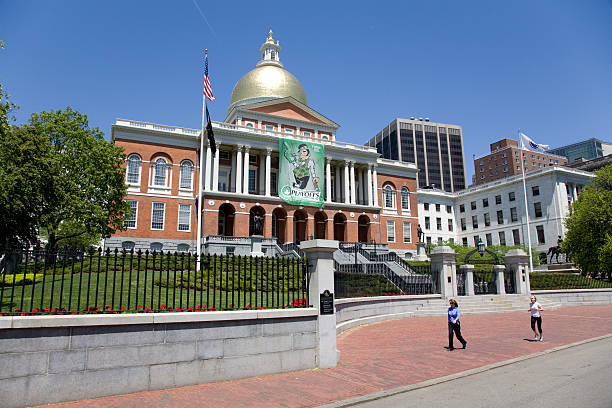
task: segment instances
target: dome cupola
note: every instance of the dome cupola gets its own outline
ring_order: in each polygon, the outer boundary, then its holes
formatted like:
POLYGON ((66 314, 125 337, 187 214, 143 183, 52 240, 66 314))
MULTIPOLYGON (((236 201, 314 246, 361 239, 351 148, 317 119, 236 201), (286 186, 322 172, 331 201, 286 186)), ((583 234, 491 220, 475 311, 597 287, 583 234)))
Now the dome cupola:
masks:
POLYGON ((267 39, 260 48, 261 56, 261 60, 257 63, 255 68, 242 77, 237 83, 234 88, 231 97, 228 112, 237 106, 261 102, 281 98, 292 97, 305 105, 308 105, 306 94, 300 82, 293 75, 283 68, 283 64, 280 62, 279 53, 281 48, 277 40, 275 43, 271 30, 267 39))

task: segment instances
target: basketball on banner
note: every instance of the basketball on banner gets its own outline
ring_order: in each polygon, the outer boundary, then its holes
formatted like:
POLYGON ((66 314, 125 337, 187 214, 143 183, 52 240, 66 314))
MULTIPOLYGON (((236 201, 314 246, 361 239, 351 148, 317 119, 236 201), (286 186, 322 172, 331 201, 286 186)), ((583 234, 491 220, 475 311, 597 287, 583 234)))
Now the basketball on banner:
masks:
POLYGON ((322 207, 324 203, 323 189, 324 183, 324 148, 322 144, 290 139, 279 139, 279 166, 278 189, 280 198, 289 204, 322 207))

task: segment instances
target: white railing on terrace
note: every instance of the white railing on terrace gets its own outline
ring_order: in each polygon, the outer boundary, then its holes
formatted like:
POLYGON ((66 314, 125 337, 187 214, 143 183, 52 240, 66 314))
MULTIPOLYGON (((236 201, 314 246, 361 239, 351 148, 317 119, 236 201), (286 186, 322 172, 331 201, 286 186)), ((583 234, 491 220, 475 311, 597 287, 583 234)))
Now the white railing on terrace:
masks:
MULTIPOLYGON (((301 140, 312 142, 314 138, 305 136, 262 129, 251 127, 243 126, 221 122, 212 122, 214 128, 230 130, 270 136, 301 140)), ((331 140, 315 140, 320 143, 341 148, 346 148, 366 152, 377 153, 376 149, 372 147, 331 140)))
POLYGON ((115 125, 140 128, 140 129, 144 129, 160 131, 179 134, 183 134, 193 136, 199 136, 200 130, 188 128, 172 126, 169 126, 140 121, 117 119, 115 125))

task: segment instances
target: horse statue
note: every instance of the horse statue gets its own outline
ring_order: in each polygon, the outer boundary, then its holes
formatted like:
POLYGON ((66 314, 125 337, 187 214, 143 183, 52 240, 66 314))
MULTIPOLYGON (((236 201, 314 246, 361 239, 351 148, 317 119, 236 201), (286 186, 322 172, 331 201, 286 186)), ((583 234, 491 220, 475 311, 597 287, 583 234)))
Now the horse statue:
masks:
POLYGON ((561 245, 563 241, 559 235, 558 239, 557 246, 553 246, 549 248, 546 255, 548 260, 548 256, 550 255, 550 263, 552 263, 552 260, 554 256, 556 260, 556 263, 559 263, 559 254, 564 254, 561 250, 561 245))

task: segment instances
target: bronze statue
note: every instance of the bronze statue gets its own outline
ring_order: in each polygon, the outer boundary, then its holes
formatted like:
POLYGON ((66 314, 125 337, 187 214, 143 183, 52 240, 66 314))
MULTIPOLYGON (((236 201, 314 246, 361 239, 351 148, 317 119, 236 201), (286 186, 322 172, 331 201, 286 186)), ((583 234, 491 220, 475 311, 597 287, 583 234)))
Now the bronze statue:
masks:
POLYGON ((253 219, 253 235, 262 235, 263 233, 262 229, 263 225, 263 217, 257 214, 254 214, 253 219))
POLYGON ((558 236, 557 246, 553 246, 549 248, 546 255, 548 260, 548 255, 550 255, 550 263, 552 263, 552 260, 554 256, 557 264, 558 262, 559 264, 559 254, 562 254, 561 249, 561 245, 563 241, 561 237, 562 236, 558 236))
POLYGON ((424 234, 422 229, 419 223, 417 227, 418 238, 418 242, 423 242, 424 238, 424 234))

